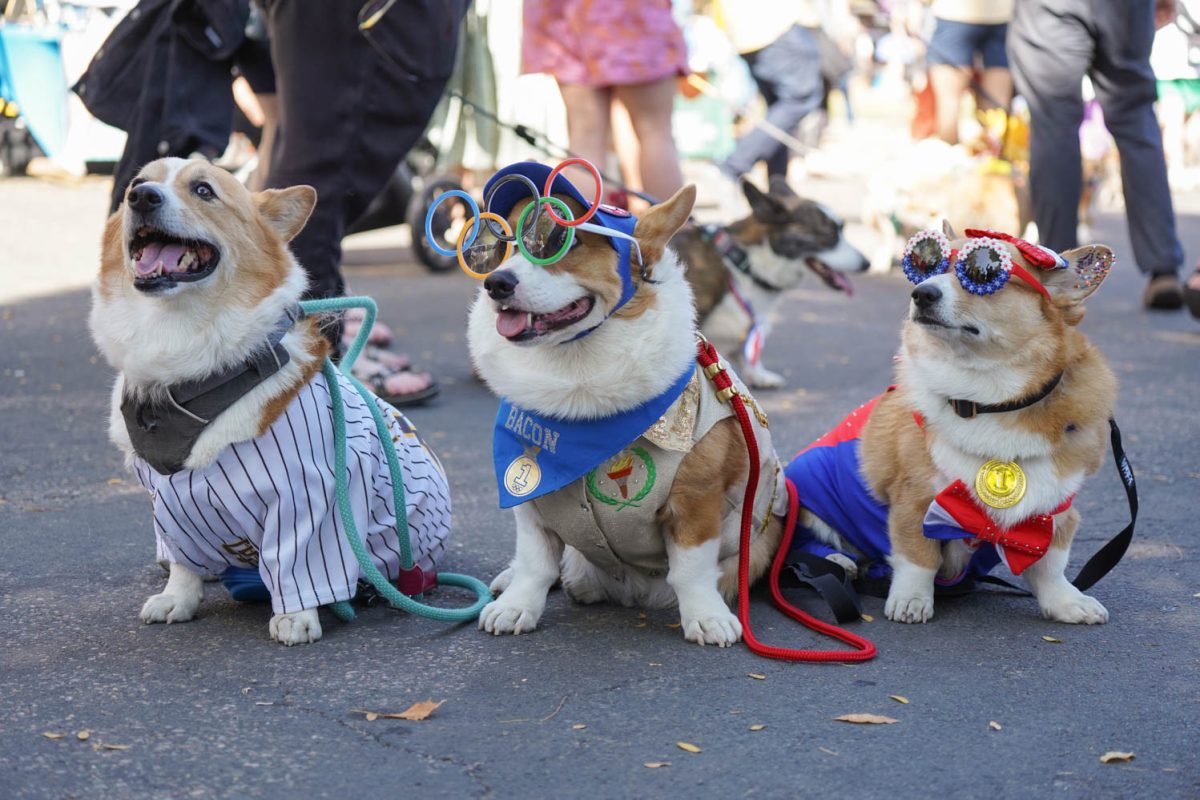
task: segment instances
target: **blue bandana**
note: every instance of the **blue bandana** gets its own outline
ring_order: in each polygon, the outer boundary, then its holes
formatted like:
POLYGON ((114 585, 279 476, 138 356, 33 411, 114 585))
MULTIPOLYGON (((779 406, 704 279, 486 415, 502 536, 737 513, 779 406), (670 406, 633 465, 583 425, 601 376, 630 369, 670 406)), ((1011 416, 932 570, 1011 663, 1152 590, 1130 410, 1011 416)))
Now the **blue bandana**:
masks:
POLYGON ((693 375, 694 367, 690 367, 662 394, 634 408, 609 417, 592 420, 566 421, 525 410, 502 397, 493 432, 493 454, 501 508, 509 508, 557 490, 575 481, 636 440, 659 419, 683 392, 693 375))
MULTIPOLYGON (((622 281, 622 293, 618 301, 608 313, 606 319, 614 314, 634 296, 636 289, 632 276, 631 245, 628 240, 610 236, 605 238, 618 254, 617 269, 622 281)), ((484 186, 485 198, 495 183, 507 175, 518 174, 530 179, 539 189, 543 188, 553 168, 535 161, 526 161, 512 164, 496 172, 484 186)), ((638 220, 626 210, 602 204, 588 223, 632 236, 638 220)), ((507 217, 518 202, 530 196, 528 187, 517 181, 511 181, 499 187, 491 198, 489 210, 503 217, 507 217)), ((586 209, 592 204, 569 180, 560 173, 551 186, 552 194, 565 195, 577 201, 586 209)), ((577 339, 591 332, 593 328, 576 335, 577 339)))

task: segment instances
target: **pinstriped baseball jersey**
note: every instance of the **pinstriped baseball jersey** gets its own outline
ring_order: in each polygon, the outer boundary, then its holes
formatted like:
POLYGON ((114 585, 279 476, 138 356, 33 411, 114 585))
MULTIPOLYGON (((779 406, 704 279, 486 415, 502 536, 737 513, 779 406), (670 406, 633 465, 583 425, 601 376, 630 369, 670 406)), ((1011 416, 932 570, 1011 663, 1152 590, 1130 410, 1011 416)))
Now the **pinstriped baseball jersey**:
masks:
MULTIPOLYGON (((163 476, 138 457, 133 463, 139 480, 153 498, 155 533, 168 560, 203 574, 218 574, 229 566, 256 567, 271 594, 274 613, 294 612, 353 597, 360 569, 347 542, 335 500, 332 406, 325 376, 318 372, 262 436, 228 446, 210 466, 163 476)), ((445 549, 450 527, 451 507, 447 479, 435 455, 420 440, 410 422, 384 401, 375 399, 391 431, 392 442, 381 442, 366 402, 340 373, 339 382, 346 411, 348 493, 356 525, 376 567, 394 581, 401 573, 390 473, 383 446, 394 446, 401 467, 414 563, 430 575, 445 549)))

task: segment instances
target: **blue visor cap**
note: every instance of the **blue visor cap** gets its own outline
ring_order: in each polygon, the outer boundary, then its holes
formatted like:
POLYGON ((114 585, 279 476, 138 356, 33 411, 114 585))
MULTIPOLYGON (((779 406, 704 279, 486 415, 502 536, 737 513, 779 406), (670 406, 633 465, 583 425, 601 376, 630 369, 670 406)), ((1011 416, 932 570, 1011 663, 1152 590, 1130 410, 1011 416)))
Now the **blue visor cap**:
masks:
MULTIPOLYGON (((493 186, 507 175, 520 175, 531 180, 541 191, 552 171, 552 167, 535 161, 524 161, 511 164, 496 172, 485 184, 483 197, 488 198, 493 186)), ((616 305, 608 312, 609 317, 632 298, 636 290, 631 273, 631 243, 626 239, 610 236, 605 238, 618 254, 618 269, 622 282, 622 295, 616 305)), ((589 224, 632 236, 638 220, 625 210, 602 204, 588 221, 589 224)), ((488 210, 507 218, 519 201, 530 196, 528 187, 522 182, 513 180, 500 185, 491 200, 488 210)), ((551 187, 551 194, 564 195, 575 200, 586 210, 592 203, 560 172, 551 187)))

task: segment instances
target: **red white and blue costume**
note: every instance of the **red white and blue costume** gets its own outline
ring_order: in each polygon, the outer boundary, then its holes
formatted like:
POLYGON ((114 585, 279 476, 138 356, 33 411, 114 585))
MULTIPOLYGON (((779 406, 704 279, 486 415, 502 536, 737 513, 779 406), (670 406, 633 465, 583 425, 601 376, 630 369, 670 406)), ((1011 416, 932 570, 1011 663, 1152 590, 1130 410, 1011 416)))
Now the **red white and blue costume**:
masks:
MULTIPOLYGON (((886 561, 891 549, 888 534, 888 508, 871 491, 862 472, 860 450, 862 431, 880 397, 876 397, 847 416, 840 424, 799 453, 785 469, 786 478, 795 485, 801 504, 839 533, 855 552, 844 552, 818 538, 813 530, 798 524, 793 547, 824 557, 837 552, 861 564, 866 563, 865 577, 878 578, 891 574, 886 561)), ((1037 515, 1005 530, 996 525, 966 485, 957 480, 937 495, 925 515, 923 530, 925 537, 941 540, 962 539, 975 551, 962 573, 937 580, 938 584, 949 586, 990 573, 1003 560, 1016 575, 1045 554, 1054 531, 1053 515, 1069 509, 1071 497, 1049 515, 1037 515)))

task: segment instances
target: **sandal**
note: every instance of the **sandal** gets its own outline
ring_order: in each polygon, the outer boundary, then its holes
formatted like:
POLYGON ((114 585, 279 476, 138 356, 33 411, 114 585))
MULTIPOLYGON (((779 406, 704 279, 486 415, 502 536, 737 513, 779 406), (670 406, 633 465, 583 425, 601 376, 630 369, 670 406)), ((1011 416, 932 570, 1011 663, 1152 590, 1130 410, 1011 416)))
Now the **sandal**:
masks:
POLYGON ((1185 282, 1182 288, 1183 301, 1194 319, 1200 319, 1200 265, 1185 282))
MULTIPOLYGON (((346 311, 344 315, 343 340, 344 344, 347 348, 357 335, 365 318, 365 313, 362 309, 354 308, 346 311)), ((390 328, 377 318, 368 337, 368 343, 373 345, 386 346, 392 341, 393 334, 390 328)))
POLYGON ((418 373, 407 370, 391 370, 384 364, 366 357, 360 357, 352 369, 353 374, 380 398, 397 407, 420 405, 437 395, 441 389, 429 373, 418 373))

